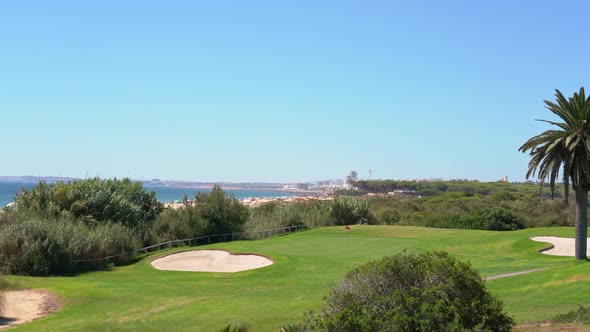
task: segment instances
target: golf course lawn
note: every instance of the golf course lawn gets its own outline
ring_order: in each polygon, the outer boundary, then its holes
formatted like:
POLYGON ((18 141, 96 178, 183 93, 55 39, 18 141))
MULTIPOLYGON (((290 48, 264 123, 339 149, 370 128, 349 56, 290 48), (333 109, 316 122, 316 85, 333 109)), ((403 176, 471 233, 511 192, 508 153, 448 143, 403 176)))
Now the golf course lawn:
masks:
POLYGON ((558 314, 574 309, 579 305, 590 306, 590 262, 576 262, 573 258, 544 255, 537 251, 548 245, 528 239, 533 236, 552 236, 573 237, 574 228, 538 228, 508 232, 442 229, 396 226, 353 226, 346 234, 343 227, 320 228, 259 241, 240 241, 203 246, 194 249, 223 249, 235 252, 257 253, 270 257, 276 262, 272 265, 261 269, 235 273, 178 272, 156 270, 149 264, 152 259, 189 248, 177 248, 148 255, 135 264, 104 271, 86 273, 72 277, 15 277, 11 279, 23 288, 42 288, 58 293, 64 302, 63 308, 57 312, 37 321, 15 327, 18 331, 117 330, 155 330, 214 331, 228 324, 243 321, 248 322, 254 331, 272 331, 285 324, 296 322, 302 318, 305 311, 318 308, 330 287, 338 282, 351 269, 369 261, 405 250, 418 251, 443 250, 464 261, 469 261, 484 276, 542 268, 546 270, 523 275, 487 281, 489 289, 504 301, 508 313, 520 323, 549 319, 558 314))

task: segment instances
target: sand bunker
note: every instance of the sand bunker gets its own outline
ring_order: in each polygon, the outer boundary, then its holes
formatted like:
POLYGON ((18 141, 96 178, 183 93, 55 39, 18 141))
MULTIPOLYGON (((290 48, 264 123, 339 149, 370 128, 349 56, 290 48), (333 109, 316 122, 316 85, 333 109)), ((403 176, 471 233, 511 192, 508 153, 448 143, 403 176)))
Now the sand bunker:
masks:
POLYGON ((266 257, 250 254, 230 254, 229 252, 220 250, 200 250, 183 252, 159 258, 151 262, 152 266, 159 270, 187 271, 208 272, 237 272, 261 268, 273 264, 273 261, 266 257))
MULTIPOLYGON (((542 253, 550 255, 561 256, 568 256, 575 257, 575 239, 571 238, 566 238, 547 236, 539 236, 535 237, 532 237, 531 240, 542 242, 550 243, 554 246, 542 251, 542 253)), ((587 255, 590 255, 590 246, 587 249, 587 255)), ((590 242, 590 239, 587 240, 590 242)))
POLYGON ((8 291, 2 292, 4 300, 2 314, 0 317, 0 329, 8 327, 13 325, 25 323, 45 316, 61 307, 58 295, 42 290, 27 289, 27 290, 8 291))

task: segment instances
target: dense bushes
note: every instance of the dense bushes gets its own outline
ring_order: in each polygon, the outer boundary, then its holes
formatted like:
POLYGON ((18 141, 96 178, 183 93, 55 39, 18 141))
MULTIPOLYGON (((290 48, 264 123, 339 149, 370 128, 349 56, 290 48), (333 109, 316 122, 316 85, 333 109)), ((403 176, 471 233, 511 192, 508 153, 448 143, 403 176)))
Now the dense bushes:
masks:
POLYGON ((329 210, 327 204, 321 201, 301 202, 288 204, 276 201, 267 203, 257 207, 251 208, 250 217, 245 226, 246 231, 256 231, 266 229, 272 229, 299 225, 318 226, 325 225, 329 216, 329 210))
POLYGON ((529 194, 500 192, 486 196, 476 194, 472 196, 459 192, 449 192, 434 197, 384 196, 373 197, 369 201, 371 210, 381 224, 418 225, 436 227, 461 228, 504 230, 520 229, 524 227, 538 227, 571 225, 573 221, 573 204, 567 205, 562 199, 552 200, 541 199, 535 195, 529 194))
MULTIPOLYGON (((249 210, 236 199, 227 195, 217 186, 209 193, 198 193, 192 202, 185 200, 185 206, 180 209, 168 209, 162 214, 163 207, 157 200, 154 192, 149 192, 139 183, 134 183, 129 180, 109 180, 92 179, 51 185, 41 183, 30 191, 24 190, 16 197, 16 208, 5 209, 1 215, 0 232, 0 265, 6 268, 8 273, 42 275, 70 272, 80 268, 94 268, 102 266, 104 257, 132 251, 142 244, 147 245, 162 241, 213 234, 240 232, 248 218, 249 210), (72 260, 83 260, 97 259, 96 263, 73 264, 72 260)), ((128 257, 110 259, 116 263, 128 257)))
POLYGON ((500 231, 515 230, 525 228, 523 218, 509 210, 502 208, 486 208, 466 214, 437 215, 433 214, 428 216, 425 225, 429 227, 451 228, 489 230, 500 231))
POLYGON ((207 222, 200 215, 195 207, 185 202, 183 207, 175 209, 165 209, 153 225, 152 233, 153 235, 152 242, 162 242, 172 240, 190 238, 196 237, 205 234, 207 227, 207 222))
MULTIPOLYGON (((72 260, 100 259, 104 257, 132 251, 142 243, 149 243, 148 236, 151 232, 152 224, 163 208, 153 192, 149 192, 140 184, 127 179, 103 180, 97 178, 70 182, 60 182, 49 185, 42 182, 31 190, 24 190, 15 197, 16 207, 4 209, 0 215, 0 266, 4 267, 7 273, 41 275, 70 272, 80 268, 93 268, 103 266, 103 261, 76 266, 72 264, 72 260)), ((123 261, 125 257, 111 259, 116 263, 123 261)))
POLYGON ((252 209, 250 218, 246 225, 246 230, 258 230, 304 224, 311 227, 341 225, 363 223, 361 224, 413 225, 446 228, 455 228, 493 230, 501 231, 521 229, 527 227, 538 227, 571 225, 573 221, 573 206, 565 204, 562 199, 553 200, 541 199, 537 195, 521 193, 503 189, 486 196, 478 194, 470 195, 463 192, 448 192, 432 197, 414 197, 406 195, 382 195, 368 198, 348 197, 338 197, 330 201, 314 201, 291 203, 272 202, 252 209))
POLYGON ((348 273, 342 282, 331 290, 322 310, 316 313, 311 312, 306 317, 307 329, 313 331, 463 331, 467 330, 488 331, 510 331, 513 320, 502 312, 503 304, 487 291, 483 279, 469 264, 461 262, 443 252, 432 252, 420 254, 403 253, 366 264, 348 273))
POLYGON ((551 193, 547 192, 539 195, 539 184, 529 183, 483 182, 462 180, 448 181, 412 181, 379 180, 375 181, 358 181, 356 184, 361 191, 367 191, 383 194, 370 199, 371 210, 381 224, 422 225, 437 227, 469 228, 502 230, 519 229, 524 226, 529 227, 564 226, 573 225, 573 203, 566 204, 563 199, 564 185, 556 185, 555 200, 551 199, 551 193), (385 195, 386 192, 396 191, 395 195, 385 195), (506 217, 506 211, 511 214, 506 217), (506 224, 506 219, 512 219, 506 224))
MULTIPOLYGON (((478 195, 492 195, 497 191, 514 192, 525 194, 539 194, 539 186, 531 182, 521 183, 495 182, 481 182, 473 180, 427 181, 393 180, 361 180, 354 183, 355 187, 362 192, 385 193, 391 192, 398 190, 409 191, 421 196, 435 196, 449 192, 456 192, 463 193, 469 196, 478 195)), ((555 188, 554 197, 563 197, 564 188, 562 184, 557 184, 555 188)), ((542 196, 547 198, 552 196, 550 192, 545 192, 542 196)))
POLYGON ((249 213, 248 208, 243 205, 239 200, 226 194, 219 186, 215 186, 210 193, 198 193, 190 203, 185 197, 183 206, 177 209, 166 209, 158 218, 154 224, 153 231, 154 236, 158 241, 162 241, 196 237, 204 235, 240 232, 244 230, 244 225, 248 219, 249 213))
POLYGON ((330 205, 330 224, 333 225, 366 224, 371 224, 375 223, 375 218, 369 209, 369 205, 367 200, 360 199, 340 198, 335 198, 330 205))
POLYGON ((33 218, 45 220, 66 219, 84 220, 89 223, 110 221, 132 228, 146 231, 162 210, 162 205, 157 199, 154 192, 149 192, 138 182, 133 182, 128 179, 119 180, 115 179, 104 180, 97 178, 70 182, 60 182, 48 185, 42 182, 29 191, 25 189, 15 197, 16 204, 18 213, 29 218, 33 218))
MULTIPOLYGON (((18 223, 12 223, 3 227, 0 233, 0 266, 4 267, 6 273, 19 274, 42 275, 71 272, 75 268, 72 264, 72 260, 81 259, 97 259, 126 252, 132 251, 138 247, 138 241, 131 231, 123 226, 114 224, 102 224, 91 227, 84 224, 68 221, 26 221, 18 223)), ((126 257, 113 260, 123 262, 126 257)), ((97 261, 94 265, 101 265, 103 262, 97 261)))
POLYGON ((271 202, 252 209, 250 217, 246 225, 246 230, 251 231, 300 225, 305 225, 309 227, 342 225, 361 224, 374 224, 377 220, 370 210, 368 201, 364 199, 356 199, 343 197, 328 201, 318 200, 291 203, 271 202))
POLYGON ((219 234, 243 231, 242 227, 247 220, 249 214, 248 210, 240 201, 224 192, 217 184, 210 193, 197 193, 193 203, 202 218, 208 222, 206 230, 208 234, 219 234))

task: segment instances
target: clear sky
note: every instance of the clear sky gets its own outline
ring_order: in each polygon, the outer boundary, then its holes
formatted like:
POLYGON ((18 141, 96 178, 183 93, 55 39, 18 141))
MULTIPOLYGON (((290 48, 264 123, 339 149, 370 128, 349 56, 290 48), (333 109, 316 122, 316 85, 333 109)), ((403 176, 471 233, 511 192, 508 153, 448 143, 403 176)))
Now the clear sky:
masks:
POLYGON ((3 2, 0 6, 0 136, 2 144, 0 175, 43 175, 154 178, 200 181, 246 181, 285 182, 340 178, 355 169, 363 179, 372 168, 376 178, 464 178, 488 181, 508 176, 510 180, 524 180, 528 157, 516 150, 528 138, 550 127, 533 119, 554 119, 541 101, 552 98, 556 87, 569 96, 590 79, 590 36, 587 24, 590 5, 587 1, 275 1, 22 1, 3 2))

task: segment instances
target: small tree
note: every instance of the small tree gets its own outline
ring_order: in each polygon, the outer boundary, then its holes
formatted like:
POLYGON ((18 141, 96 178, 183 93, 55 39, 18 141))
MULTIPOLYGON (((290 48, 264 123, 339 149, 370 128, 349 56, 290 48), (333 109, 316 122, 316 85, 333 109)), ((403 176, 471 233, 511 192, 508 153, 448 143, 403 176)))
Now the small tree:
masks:
POLYGON ((220 186, 215 185, 210 193, 197 193, 194 200, 194 204, 201 218, 208 221, 208 234, 218 234, 235 232, 239 232, 243 230, 243 226, 248 219, 249 215, 248 208, 242 204, 239 200, 228 194, 223 191, 220 186))
POLYGON ((487 331, 510 331, 513 321, 509 316, 502 312, 503 304, 489 293, 481 276, 467 263, 463 263, 443 252, 431 252, 421 254, 403 253, 366 264, 350 272, 339 285, 333 288, 326 299, 324 308, 318 313, 308 313, 305 323, 311 331, 462 331, 466 330, 487 331))

